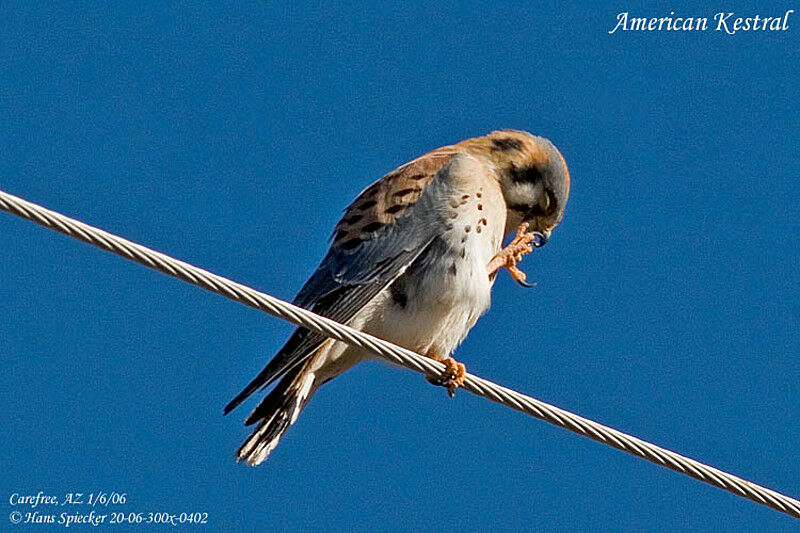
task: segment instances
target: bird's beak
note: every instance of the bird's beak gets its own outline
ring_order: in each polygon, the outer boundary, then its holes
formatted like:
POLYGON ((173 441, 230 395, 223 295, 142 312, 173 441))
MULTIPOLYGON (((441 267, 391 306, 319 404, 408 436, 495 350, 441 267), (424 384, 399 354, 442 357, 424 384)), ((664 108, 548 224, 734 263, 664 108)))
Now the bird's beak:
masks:
POLYGON ((535 236, 533 245, 538 248, 544 246, 549 241, 551 234, 551 229, 544 229, 546 230, 538 231, 534 232, 535 236))

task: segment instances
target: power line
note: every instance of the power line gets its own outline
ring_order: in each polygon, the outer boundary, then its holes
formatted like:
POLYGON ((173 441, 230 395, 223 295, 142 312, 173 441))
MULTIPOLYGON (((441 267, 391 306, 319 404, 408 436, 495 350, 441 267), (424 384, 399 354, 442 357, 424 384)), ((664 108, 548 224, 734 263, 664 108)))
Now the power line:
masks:
MULTIPOLYGON (((0 208, 13 214, 75 238, 272 315, 354 346, 364 348, 394 363, 432 377, 439 377, 444 370, 444 365, 403 348, 323 317, 274 297, 210 272, 6 193, 0 190, 0 208)), ((468 373, 463 389, 534 417, 606 444, 800 519, 800 501, 632 436, 468 373)))

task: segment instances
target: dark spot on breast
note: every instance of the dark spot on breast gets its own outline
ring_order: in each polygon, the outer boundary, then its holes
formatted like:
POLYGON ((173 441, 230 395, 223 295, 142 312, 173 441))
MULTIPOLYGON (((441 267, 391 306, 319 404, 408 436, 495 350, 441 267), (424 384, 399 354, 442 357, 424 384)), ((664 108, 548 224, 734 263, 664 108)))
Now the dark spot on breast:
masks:
POLYGON ((416 188, 405 188, 393 193, 392 197, 401 197, 414 192, 420 191, 420 189, 416 188))
POLYGON ((494 150, 499 151, 521 151, 522 147, 522 143, 518 139, 508 138, 493 139, 494 150))
POLYGON ((459 255, 462 259, 465 258, 466 251, 465 248, 462 248, 459 255))
POLYGON ((359 211, 364 211, 371 208, 377 204, 378 203, 374 200, 369 200, 362 203, 358 206, 359 211))
POLYGON ((402 204, 396 204, 386 209, 386 213, 392 215, 393 215, 404 209, 406 206, 402 204))
POLYGON ((482 210, 483 208, 482 204, 478 203, 480 204, 477 204, 477 208, 478 210, 482 210))
POLYGON ((406 308, 408 301, 408 297, 406 292, 405 292, 403 284, 399 282, 394 282, 390 287, 390 293, 393 302, 397 305, 402 308, 406 308))
POLYGON ((455 263, 452 263, 449 268, 449 270, 450 274, 455 276, 457 273, 457 268, 455 263))
POLYGON ((465 243, 466 241, 468 236, 466 235, 464 235, 461 240, 461 243, 465 243))
POLYGON ((482 197, 482 193, 480 192, 479 191, 476 195, 477 198, 481 198, 482 197))
POLYGON ((463 195, 462 195, 461 199, 464 200, 470 199, 468 198, 471 197, 467 194, 463 195))
POLYGON ((487 225, 487 221, 486 218, 482 218, 477 222, 480 224, 487 225))
POLYGON ((353 224, 359 221, 363 218, 363 215, 359 214, 355 214, 343 220, 344 223, 349 224, 353 224))
POLYGON ((481 233, 482 229, 481 226, 477 226, 476 228, 476 232, 479 233, 481 233))
POLYGON ((362 228, 363 231, 369 233, 376 231, 383 227, 386 224, 384 224, 380 222, 373 222, 366 225, 362 228))
POLYGON ((361 244, 362 240, 359 238, 351 238, 340 245, 341 248, 345 250, 351 250, 355 248, 361 244))
POLYGON ((466 225, 464 228, 464 231, 467 233, 469 233, 471 229, 471 227, 470 225, 466 225))

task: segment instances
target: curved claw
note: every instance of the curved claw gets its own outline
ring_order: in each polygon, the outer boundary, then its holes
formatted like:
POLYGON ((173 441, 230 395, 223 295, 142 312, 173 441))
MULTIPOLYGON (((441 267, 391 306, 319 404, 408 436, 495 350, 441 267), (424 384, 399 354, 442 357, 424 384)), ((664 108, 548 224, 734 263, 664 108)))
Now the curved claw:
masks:
POLYGON ((528 223, 523 222, 518 228, 516 237, 504 248, 493 257, 487 266, 490 280, 494 280, 497 272, 500 268, 506 268, 509 272, 514 280, 523 287, 530 288, 537 285, 526 282, 526 274, 516 266, 522 259, 524 255, 532 252, 534 248, 538 248, 545 245, 550 235, 550 230, 528 232, 528 223))
POLYGON ((451 357, 440 360, 445 366, 443 374, 439 376, 426 376, 426 380, 431 384, 445 387, 450 398, 454 398, 455 394, 455 390, 463 385, 466 374, 466 368, 464 364, 456 361, 451 357))
POLYGON ((532 288, 536 286, 537 285, 534 281, 534 283, 528 283, 527 281, 520 279, 516 279, 517 283, 523 287, 528 288, 532 288))

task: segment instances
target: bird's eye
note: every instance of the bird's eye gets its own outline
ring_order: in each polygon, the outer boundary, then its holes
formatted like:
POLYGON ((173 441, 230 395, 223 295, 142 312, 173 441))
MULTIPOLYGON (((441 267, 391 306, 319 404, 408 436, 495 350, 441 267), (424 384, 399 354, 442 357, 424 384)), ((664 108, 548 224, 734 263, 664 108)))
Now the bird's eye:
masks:
POLYGON ((556 201, 553 192, 547 189, 540 199, 539 204, 541 211, 545 216, 548 216, 554 212, 556 208, 556 201))
POLYGON ((549 191, 542 195, 539 204, 540 209, 542 213, 548 213, 551 202, 549 191))
POLYGON ((558 211, 558 203, 556 200, 556 195, 551 191, 547 191, 547 210, 545 211, 547 214, 549 216, 558 211))

